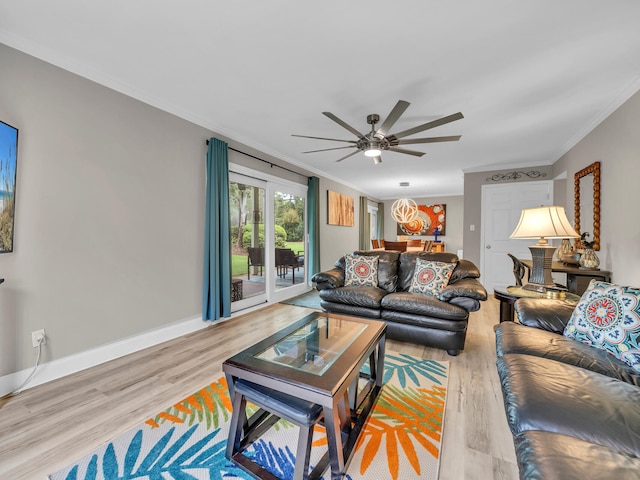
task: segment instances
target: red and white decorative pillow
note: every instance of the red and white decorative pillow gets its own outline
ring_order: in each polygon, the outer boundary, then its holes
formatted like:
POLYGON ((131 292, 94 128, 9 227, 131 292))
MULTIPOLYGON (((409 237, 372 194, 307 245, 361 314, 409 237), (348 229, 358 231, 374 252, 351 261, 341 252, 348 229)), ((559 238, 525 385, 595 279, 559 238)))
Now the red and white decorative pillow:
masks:
POLYGON ((456 264, 428 260, 417 258, 416 264, 409 292, 436 295, 442 291, 448 284, 456 264))
POLYGON ((378 266, 379 256, 366 256, 351 254, 347 254, 345 257, 345 286, 369 286, 378 287, 378 266))

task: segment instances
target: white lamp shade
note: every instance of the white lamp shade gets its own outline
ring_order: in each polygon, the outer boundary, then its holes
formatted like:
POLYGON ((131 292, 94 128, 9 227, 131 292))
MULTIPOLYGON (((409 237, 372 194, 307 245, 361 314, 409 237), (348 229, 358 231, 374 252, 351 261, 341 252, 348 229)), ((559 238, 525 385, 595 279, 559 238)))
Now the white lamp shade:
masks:
POLYGON ((399 223, 409 223, 413 221, 417 218, 418 214, 418 210, 416 202, 411 199, 397 199, 392 205, 391 210, 391 214, 394 220, 399 223))
POLYGON ((521 215, 519 222, 510 237, 516 239, 527 239, 544 238, 548 239, 569 238, 579 238, 580 236, 571 225, 566 215, 564 208, 559 206, 545 206, 535 208, 523 209, 521 215))

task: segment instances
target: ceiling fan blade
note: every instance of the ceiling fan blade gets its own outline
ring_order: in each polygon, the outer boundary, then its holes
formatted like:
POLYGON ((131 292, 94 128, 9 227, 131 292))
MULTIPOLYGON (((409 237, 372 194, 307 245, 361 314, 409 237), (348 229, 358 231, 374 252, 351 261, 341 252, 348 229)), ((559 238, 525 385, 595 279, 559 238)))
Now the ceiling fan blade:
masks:
POLYGON ((446 124, 460 119, 464 118, 461 112, 456 113, 424 124, 392 135, 396 138, 400 138, 414 134, 425 130, 446 124))
POLYGON ((454 136, 450 136, 434 137, 422 138, 398 140, 394 141, 390 139, 390 143, 393 145, 422 144, 420 143, 432 143, 454 141, 458 141, 461 137, 461 135, 454 136))
POLYGON ((338 147, 323 149, 310 151, 300 152, 304 154, 309 153, 313 153, 327 151, 342 149, 351 148, 355 148, 355 146, 346 146, 342 147, 338 147))
POLYGON ((329 112, 322 112, 323 114, 349 131, 355 135, 359 138, 361 138, 364 136, 362 134, 348 124, 337 117, 333 114, 329 112))
POLYGON ((349 154, 337 160, 336 161, 336 162, 340 162, 360 152, 358 151, 360 150, 356 150, 356 151, 349 154))
POLYGON ((393 151, 399 153, 407 154, 420 157, 424 155, 425 155, 425 153, 416 151, 403 149, 401 148, 393 147, 389 147, 388 149, 389 151, 393 151))
POLYGON ((404 112, 409 107, 410 103, 402 100, 399 100, 392 110, 386 118, 380 127, 376 132, 375 137, 381 138, 387 136, 388 132, 397 121, 404 112))
POLYGON ((300 135, 292 134, 292 136, 296 137, 314 139, 325 140, 341 142, 346 142, 354 144, 358 142, 354 140, 346 140, 329 138, 300 135))

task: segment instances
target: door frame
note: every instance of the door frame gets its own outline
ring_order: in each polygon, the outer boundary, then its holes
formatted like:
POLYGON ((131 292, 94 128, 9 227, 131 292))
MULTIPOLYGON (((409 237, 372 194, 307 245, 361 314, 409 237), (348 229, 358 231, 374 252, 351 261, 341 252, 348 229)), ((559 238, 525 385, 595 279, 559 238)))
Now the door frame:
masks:
MULTIPOLYGON (((513 187, 537 184, 547 186, 548 190, 548 194, 547 205, 553 205, 554 193, 554 180, 551 179, 547 180, 536 180, 524 182, 511 182, 499 184, 487 184, 481 186, 481 227, 480 262, 480 272, 487 272, 485 260, 488 240, 486 235, 489 231, 489 227, 486 213, 490 207, 488 200, 488 191, 509 186, 513 187)), ((494 278, 486 278, 484 284, 489 293, 493 292, 493 288, 494 278)), ((513 239, 514 244, 519 246, 513 249, 516 256, 523 250, 519 247, 523 240, 517 240, 513 239)), ((527 248, 527 252, 522 254, 530 259, 530 252, 527 248)), ((531 244, 536 243, 532 239, 531 244)), ((540 205, 531 205, 533 207, 540 205)))
POLYGON ((308 222, 306 208, 308 200, 308 186, 284 179, 241 165, 229 162, 229 175, 231 180, 233 173, 260 183, 260 188, 265 188, 264 222, 265 274, 265 295, 261 294, 244 301, 232 302, 232 312, 262 303, 276 303, 306 292, 311 288, 307 272, 308 265, 305 263, 305 282, 276 290, 275 279, 271 273, 275 272, 275 236, 274 219, 275 215, 274 204, 274 193, 279 190, 297 195, 303 198, 305 202, 304 215, 304 240, 305 252, 308 252, 308 222), (252 299, 259 299, 259 301, 248 302, 252 299))

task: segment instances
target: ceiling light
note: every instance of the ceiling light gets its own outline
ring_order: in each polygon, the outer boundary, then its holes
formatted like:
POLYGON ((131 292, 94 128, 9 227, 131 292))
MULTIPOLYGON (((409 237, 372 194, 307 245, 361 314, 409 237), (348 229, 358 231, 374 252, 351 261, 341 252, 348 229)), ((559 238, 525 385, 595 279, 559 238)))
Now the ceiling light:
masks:
POLYGON ((392 218, 399 223, 409 223, 413 221, 417 218, 418 214, 418 210, 417 205, 415 201, 407 198, 408 199, 398 199, 392 204, 391 211, 392 218))
POLYGON ((378 148, 374 147, 372 148, 368 148, 368 149, 364 151, 364 154, 369 157, 376 157, 381 155, 381 150, 378 148))

